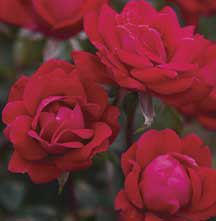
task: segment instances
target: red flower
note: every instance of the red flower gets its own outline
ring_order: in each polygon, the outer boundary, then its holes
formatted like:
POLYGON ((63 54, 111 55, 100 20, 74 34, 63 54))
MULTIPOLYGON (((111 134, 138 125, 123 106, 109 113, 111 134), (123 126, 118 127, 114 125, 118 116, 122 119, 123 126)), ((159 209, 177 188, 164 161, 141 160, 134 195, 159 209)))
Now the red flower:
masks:
POLYGON ((101 87, 90 81, 86 82, 82 81, 79 76, 79 72, 75 66, 63 61, 57 60, 52 60, 42 65, 36 73, 31 77, 21 77, 12 88, 9 98, 9 101, 3 112, 3 121, 7 126, 4 133, 13 144, 14 151, 8 167, 11 172, 28 173, 32 180, 37 183, 46 182, 50 181, 58 177, 65 172, 79 170, 90 166, 94 155, 100 152, 106 151, 116 135, 118 131, 118 118, 119 112, 117 108, 108 104, 108 97, 105 91, 101 87))
POLYGON ((193 134, 187 136, 181 139, 171 130, 167 129, 160 132, 153 130, 147 132, 122 155, 122 167, 125 177, 125 181, 124 188, 118 194, 115 205, 116 209, 120 210, 123 221, 189 221, 202 221, 207 220, 216 214, 216 193, 215 189, 216 175, 216 170, 211 168, 211 155, 209 150, 197 136, 193 134))
POLYGON ((188 24, 193 24, 197 25, 197 24, 199 20, 200 16, 204 15, 207 16, 211 15, 214 13, 216 13, 216 1, 214 0, 186 0, 188 1, 182 0, 167 0, 167 1, 176 3, 181 9, 182 11, 182 13, 188 24))
POLYGON ((20 26, 44 33, 46 35, 62 39, 63 38, 68 38, 76 34, 82 30, 82 22, 83 16, 91 10, 99 8, 103 3, 107 2, 107 0, 56 0, 0 0, 0 21, 20 26))
POLYGON ((200 84, 200 89, 204 88, 205 86, 205 91, 201 92, 200 90, 200 94, 203 93, 202 99, 199 100, 199 102, 195 102, 191 104, 188 104, 188 108, 186 105, 182 110, 185 113, 189 108, 190 110, 192 106, 195 111, 197 119, 207 128, 212 130, 216 130, 216 74, 215 76, 216 70, 216 45, 213 44, 208 48, 206 50, 205 56, 201 57, 200 60, 201 66, 199 74, 200 76, 199 78, 202 83, 202 88, 200 84))
POLYGON ((95 11, 88 14, 85 18, 85 29, 91 41, 99 50, 97 54, 101 60, 110 70, 109 77, 121 87, 132 90, 143 91, 147 89, 157 94, 166 95, 170 95, 184 91, 191 87, 194 80, 194 74, 191 70, 196 70, 197 67, 194 61, 199 54, 204 50, 205 46, 203 37, 193 34, 193 27, 188 27, 182 28, 179 24, 175 13, 171 8, 167 7, 158 12, 148 3, 143 0, 129 2, 120 14, 111 9, 108 5, 104 5, 99 12, 95 11))
POLYGON ((216 130, 216 79, 215 75, 216 69, 216 45, 206 41, 206 48, 203 52, 201 56, 195 61, 199 67, 196 73, 196 79, 189 90, 188 90, 183 93, 176 94, 175 96, 161 96, 161 99, 166 102, 172 106, 176 107, 180 112, 187 116, 197 118, 202 124, 204 126, 212 130, 216 130))

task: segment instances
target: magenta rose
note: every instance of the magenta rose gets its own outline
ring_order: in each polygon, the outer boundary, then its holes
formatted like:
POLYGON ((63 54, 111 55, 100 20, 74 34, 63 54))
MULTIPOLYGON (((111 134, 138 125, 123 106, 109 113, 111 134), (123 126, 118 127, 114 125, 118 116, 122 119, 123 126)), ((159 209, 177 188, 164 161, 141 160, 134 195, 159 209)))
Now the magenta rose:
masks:
POLYGON ((206 221, 210 218, 215 216, 216 212, 216 194, 215 190, 216 176, 216 170, 212 168, 212 163, 210 151, 200 139, 200 138, 193 134, 188 135, 181 139, 174 131, 168 129, 161 131, 151 130, 143 134, 140 139, 131 146, 122 156, 122 167, 125 178, 124 188, 118 193, 115 204, 116 209, 120 211, 121 219, 125 221, 206 221))

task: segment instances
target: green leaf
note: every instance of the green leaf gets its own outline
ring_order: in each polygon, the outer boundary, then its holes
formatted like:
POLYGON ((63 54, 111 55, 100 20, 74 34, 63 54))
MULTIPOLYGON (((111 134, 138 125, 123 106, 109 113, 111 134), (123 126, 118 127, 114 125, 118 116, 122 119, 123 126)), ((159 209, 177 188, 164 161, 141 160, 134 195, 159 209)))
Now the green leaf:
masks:
POLYGON ((174 130, 179 133, 181 133, 183 128, 183 120, 180 114, 174 109, 168 106, 165 106, 164 109, 156 114, 156 118, 152 126, 152 128, 161 130, 164 129, 169 128, 174 130))

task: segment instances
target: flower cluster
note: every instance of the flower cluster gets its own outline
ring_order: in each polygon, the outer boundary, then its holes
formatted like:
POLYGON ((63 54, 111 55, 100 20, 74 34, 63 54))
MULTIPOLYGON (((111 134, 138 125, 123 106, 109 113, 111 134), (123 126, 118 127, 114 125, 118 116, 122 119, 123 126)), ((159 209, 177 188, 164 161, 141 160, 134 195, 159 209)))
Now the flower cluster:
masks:
MULTIPOLYGON (((2 113, 2 119, 6 126, 5 135, 13 145, 13 152, 9 164, 9 171, 17 173, 27 173, 34 183, 43 183, 57 179, 66 173, 77 171, 91 166, 93 157, 98 153, 107 151, 119 132, 118 119, 120 112, 118 107, 111 104, 106 85, 142 95, 155 96, 165 103, 175 108, 184 115, 195 118, 205 127, 216 131, 216 45, 201 35, 195 33, 195 28, 191 26, 182 27, 179 22, 175 11, 169 7, 165 7, 158 12, 151 4, 144 0, 133 0, 128 2, 121 12, 117 12, 108 4, 108 0, 78 0, 74 1, 60 0, 0 0, 0 20, 6 23, 17 25, 60 39, 69 38, 82 30, 82 23, 84 19, 84 28, 91 42, 97 50, 96 55, 82 51, 72 51, 73 64, 65 61, 52 59, 46 62, 31 76, 21 76, 12 87, 9 96, 8 102, 2 113), (10 11, 12 4, 15 11, 10 11)), ((124 188, 117 195, 115 207, 120 213, 120 221, 203 221, 216 216, 216 170, 212 168, 211 150, 193 133, 181 139, 173 130, 167 129, 162 131, 150 130, 144 133, 121 157, 122 168, 125 178, 124 188)), ((186 17, 191 13, 192 19, 201 14, 209 14, 216 5, 209 3, 208 7, 203 7, 204 1, 179 1, 186 17)))

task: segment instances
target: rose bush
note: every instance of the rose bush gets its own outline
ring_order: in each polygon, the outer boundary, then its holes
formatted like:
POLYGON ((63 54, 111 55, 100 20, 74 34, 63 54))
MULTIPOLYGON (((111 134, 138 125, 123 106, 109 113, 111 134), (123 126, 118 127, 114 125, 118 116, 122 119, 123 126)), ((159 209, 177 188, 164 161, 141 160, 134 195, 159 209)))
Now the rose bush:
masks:
POLYGON ((31 77, 22 76, 14 85, 11 90, 8 102, 2 113, 3 117, 3 121, 7 126, 5 130, 6 137, 13 143, 14 151, 10 160, 9 167, 10 172, 27 173, 35 183, 47 182, 57 178, 64 173, 78 170, 91 166, 93 156, 97 153, 106 151, 116 135, 118 131, 118 118, 119 112, 117 108, 108 104, 108 97, 105 91, 95 83, 90 81, 82 81, 79 71, 75 66, 60 60, 50 60, 42 65, 31 77))
POLYGON ((106 65, 109 70, 108 75, 117 85, 124 88, 137 91, 143 91, 147 90, 155 94, 162 95, 174 95, 177 93, 182 92, 190 88, 194 80, 194 73, 197 69, 197 65, 194 62, 198 56, 202 53, 206 46, 206 41, 201 35, 194 35, 193 27, 182 27, 180 26, 175 13, 171 8, 167 7, 158 12, 150 4, 143 0, 128 2, 122 12, 118 13, 105 4, 100 11, 94 11, 85 16, 85 29, 91 41, 98 50, 97 54, 101 61, 106 65))
POLYGON ((182 0, 168 0, 166 1, 173 2, 178 5, 181 9, 183 16, 188 24, 193 24, 197 25, 200 17, 203 15, 208 16, 213 14, 216 13, 216 4, 215 0, 204 0, 206 1, 200 0, 192 0, 188 1, 182 0))
POLYGON ((70 0, 72 1, 64 0, 44 0, 46 1, 38 0, 0 0, 0 21, 20 26, 41 32, 46 35, 61 39, 68 38, 76 34, 82 30, 82 24, 83 16, 87 13, 92 10, 100 7, 104 3, 108 0, 70 0))
POLYGON ((200 138, 193 134, 188 135, 181 139, 171 130, 167 129, 162 131, 151 130, 147 132, 124 153, 122 157, 122 167, 125 177, 125 181, 124 188, 118 194, 115 205, 116 209, 120 210, 121 218, 125 221, 189 221, 199 221, 207 220, 215 215, 216 211, 216 196, 215 192, 216 170, 212 168, 211 154, 209 150, 200 139, 200 138))

